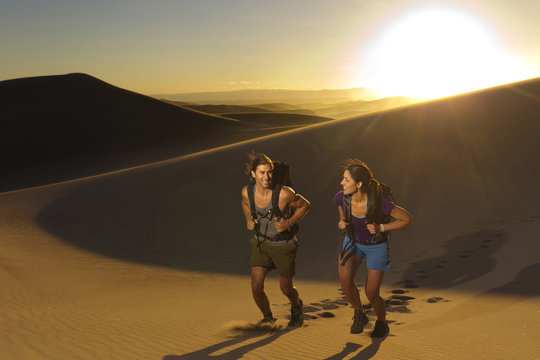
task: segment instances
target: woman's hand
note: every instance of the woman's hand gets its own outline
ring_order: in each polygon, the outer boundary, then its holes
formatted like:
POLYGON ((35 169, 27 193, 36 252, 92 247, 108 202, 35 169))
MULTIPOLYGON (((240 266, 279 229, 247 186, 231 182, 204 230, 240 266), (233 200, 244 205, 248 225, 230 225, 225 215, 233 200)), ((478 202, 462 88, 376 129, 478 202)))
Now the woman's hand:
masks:
POLYGON ((350 223, 345 222, 345 220, 344 219, 340 219, 340 221, 338 223, 338 228, 342 230, 346 229, 349 224, 350 223))
POLYGON ((367 224, 367 228, 370 233, 373 234, 377 234, 375 233, 380 232, 380 225, 378 224, 367 224))

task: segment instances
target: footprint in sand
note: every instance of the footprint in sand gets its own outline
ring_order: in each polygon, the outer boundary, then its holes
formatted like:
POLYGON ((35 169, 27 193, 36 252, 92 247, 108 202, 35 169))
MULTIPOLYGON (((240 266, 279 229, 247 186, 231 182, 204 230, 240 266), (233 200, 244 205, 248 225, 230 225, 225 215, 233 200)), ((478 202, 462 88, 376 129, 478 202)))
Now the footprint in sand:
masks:
POLYGON ((404 283, 403 287, 406 288, 418 288, 418 286, 414 280, 405 280, 404 283))
POLYGON ((303 307, 303 312, 305 313, 321 311, 321 308, 316 306, 313 306, 313 302, 311 305, 307 305, 303 307))
POLYGON ((404 294, 410 291, 407 290, 397 289, 389 291, 393 294, 404 294))
POLYGON ((318 313, 317 315, 323 318, 332 318, 336 316, 331 312, 320 312, 322 313, 318 313))
POLYGON ((431 303, 450 302, 447 300, 441 297, 432 297, 427 300, 426 301, 426 302, 431 303))
POLYGON ((328 304, 323 306, 323 310, 334 310, 339 308, 340 307, 334 304, 328 304))
POLYGON ((403 295, 393 295, 392 298, 395 299, 405 301, 414 300, 415 298, 415 297, 403 295))

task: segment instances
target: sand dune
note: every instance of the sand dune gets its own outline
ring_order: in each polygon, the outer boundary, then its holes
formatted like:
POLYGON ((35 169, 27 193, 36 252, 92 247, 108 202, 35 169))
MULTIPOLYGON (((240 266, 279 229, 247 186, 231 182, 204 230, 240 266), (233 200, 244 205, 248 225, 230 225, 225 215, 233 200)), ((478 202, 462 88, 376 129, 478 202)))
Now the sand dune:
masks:
POLYGON ((172 105, 146 96, 122 89, 85 74, 69 74, 8 80, 0 82, 0 114, 2 118, 2 133, 7 134, 0 143, 1 161, 6 171, 0 182, 0 190, 9 190, 18 187, 32 186, 101 173, 190 153, 275 132, 257 125, 172 105))
MULTIPOLYGON (((325 105, 315 104, 311 107, 319 116, 325 116, 336 119, 342 119, 366 114, 370 112, 386 110, 397 107, 412 104, 420 100, 404 97, 391 97, 389 98, 385 98, 368 101, 349 101, 325 105)), ((310 108, 307 104, 306 107, 310 108)))
POLYGON ((227 113, 222 116, 239 120, 247 123, 251 123, 265 126, 266 127, 278 127, 282 126, 297 127, 320 123, 332 120, 331 118, 312 115, 295 114, 285 113, 227 113))
POLYGON ((334 102, 361 99, 371 100, 379 97, 377 91, 366 88, 354 88, 350 89, 301 90, 271 89, 252 89, 232 91, 168 94, 151 94, 155 98, 192 103, 221 105, 219 104, 233 103, 239 105, 250 105, 260 103, 276 103, 299 104, 313 102, 334 102))
MULTIPOLYGON (((540 221, 539 189, 535 187, 540 165, 533 157, 540 149, 535 137, 540 129, 540 80, 533 80, 357 118, 325 123, 122 172, 60 184, 0 194, 1 282, 0 348, 9 359, 131 358, 136 359, 369 359, 530 359, 540 352, 540 294, 537 280, 540 275, 539 245, 536 239, 540 221), (267 334, 239 330, 245 321, 255 322, 260 316, 250 297, 247 263, 249 233, 245 230, 239 205, 239 189, 246 181, 241 172, 246 152, 253 148, 292 165, 295 188, 312 202, 312 210, 302 222, 297 274, 297 284, 309 315, 304 328, 267 334), (398 201, 415 215, 417 225, 392 235, 392 270, 387 273, 382 291, 388 305, 391 335, 381 342, 372 342, 367 335, 349 335, 351 310, 343 300, 336 277, 337 217, 331 198, 339 187, 339 162, 347 156, 360 157, 370 165, 378 178, 392 186, 398 201)), ((274 276, 266 286, 279 322, 286 323, 288 307, 274 276)))

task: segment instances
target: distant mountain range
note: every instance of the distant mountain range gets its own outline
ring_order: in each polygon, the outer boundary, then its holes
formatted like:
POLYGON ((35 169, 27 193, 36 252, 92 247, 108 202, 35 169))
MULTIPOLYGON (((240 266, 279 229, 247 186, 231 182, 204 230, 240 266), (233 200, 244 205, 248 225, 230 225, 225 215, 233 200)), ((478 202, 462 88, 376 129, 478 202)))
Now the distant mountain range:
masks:
POLYGON ((378 91, 366 88, 353 88, 351 89, 321 90, 302 90, 262 89, 214 92, 187 93, 167 94, 150 94, 154 98, 203 104, 228 104, 245 105, 261 103, 285 103, 289 104, 318 103, 324 102, 331 103, 355 100, 373 100, 379 98, 378 91))

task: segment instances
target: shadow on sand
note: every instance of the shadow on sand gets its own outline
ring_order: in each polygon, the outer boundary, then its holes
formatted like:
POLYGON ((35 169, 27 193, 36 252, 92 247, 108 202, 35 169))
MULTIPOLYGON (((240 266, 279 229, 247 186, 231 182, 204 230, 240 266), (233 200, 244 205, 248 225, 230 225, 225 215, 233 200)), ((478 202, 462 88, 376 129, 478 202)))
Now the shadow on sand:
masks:
POLYGON ((269 344, 290 330, 284 330, 270 333, 260 339, 254 342, 250 342, 244 345, 239 346, 218 355, 212 355, 214 353, 227 348, 228 347, 238 345, 249 340, 260 336, 260 332, 253 332, 251 333, 243 332, 241 336, 212 345, 200 350, 181 355, 167 355, 163 357, 163 360, 203 360, 208 359, 233 360, 241 358, 251 351, 269 344))
MULTIPOLYGON (((381 339, 372 339, 371 343, 357 354, 353 357, 349 359, 353 360, 365 360, 370 359, 374 357, 378 351, 382 343, 386 338, 381 339)), ((354 343, 347 342, 341 352, 334 355, 324 359, 327 360, 341 360, 358 350, 362 345, 354 343)))
POLYGON ((487 274, 495 268, 497 261, 493 254, 509 240, 503 230, 482 230, 469 234, 456 237, 451 239, 443 246, 445 253, 439 256, 411 263, 411 265, 403 274, 402 281, 406 287, 414 287, 413 283, 421 283, 422 286, 433 288, 442 288, 446 289, 474 279, 487 274))

